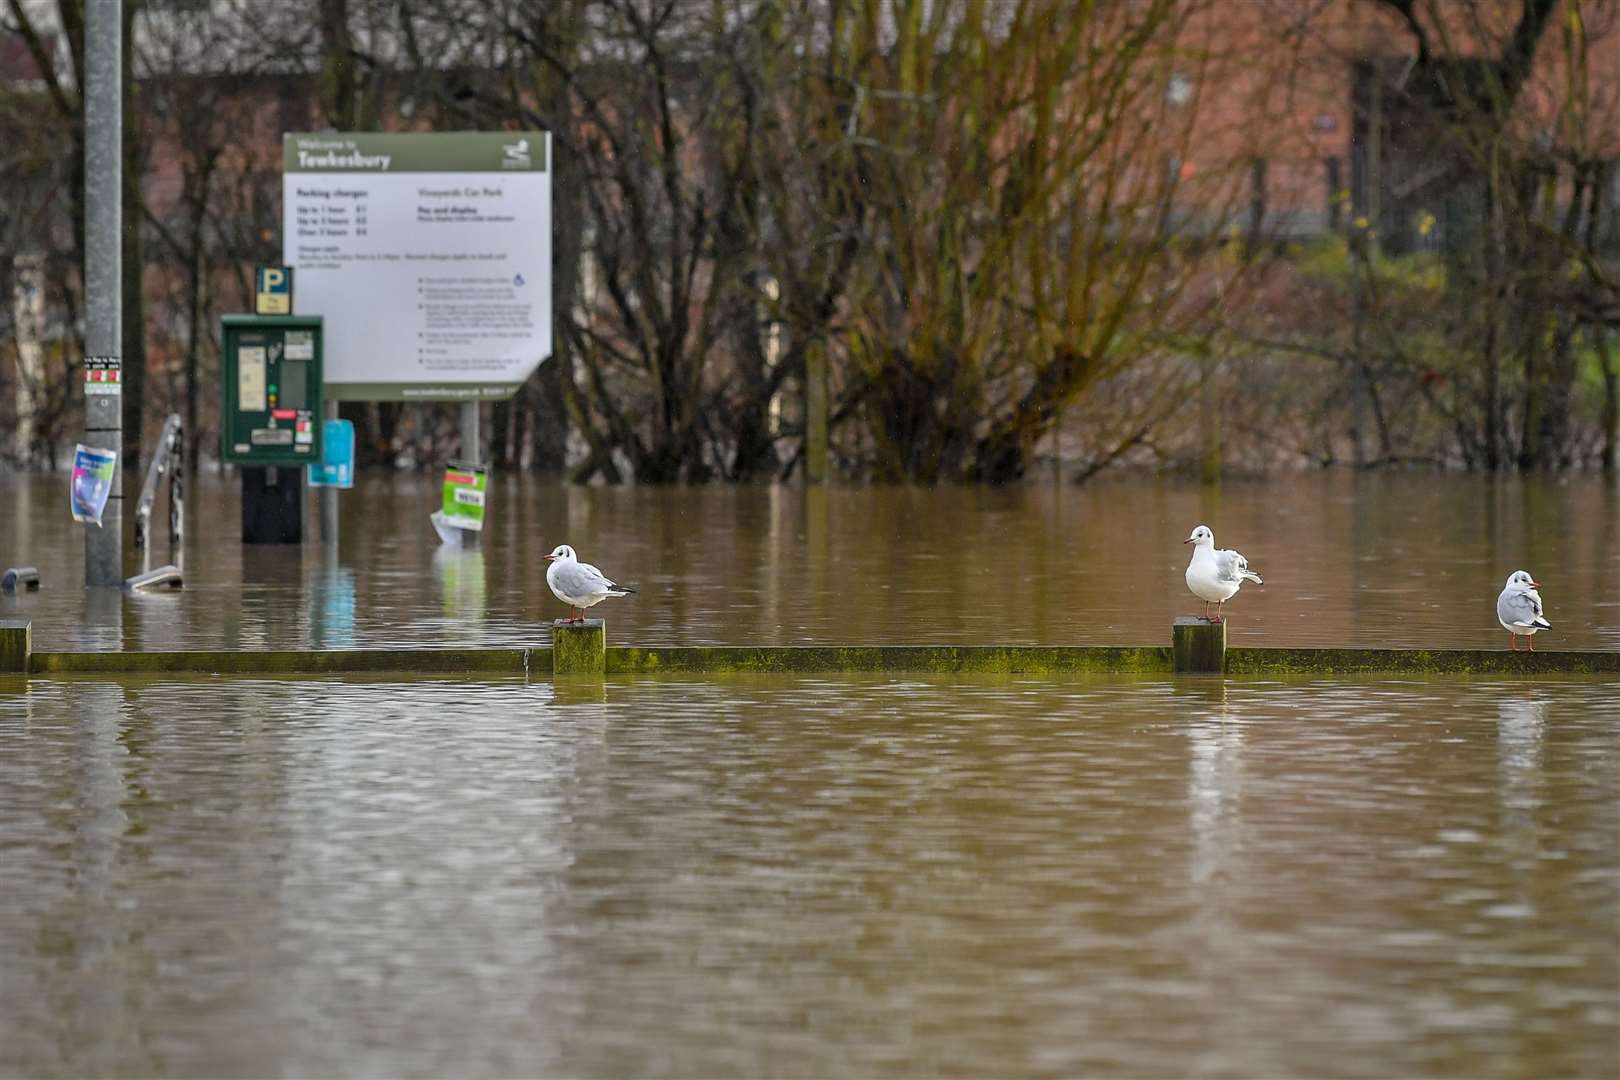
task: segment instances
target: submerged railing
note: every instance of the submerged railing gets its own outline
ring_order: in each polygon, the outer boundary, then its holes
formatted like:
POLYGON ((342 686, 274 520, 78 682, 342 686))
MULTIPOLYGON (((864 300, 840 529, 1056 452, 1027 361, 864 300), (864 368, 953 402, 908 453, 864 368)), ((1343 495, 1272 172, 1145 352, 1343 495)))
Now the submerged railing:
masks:
POLYGON ((182 420, 178 414, 169 414, 149 464, 135 513, 134 545, 141 553, 141 571, 124 582, 125 589, 138 590, 163 586, 177 589, 183 587, 184 496, 184 452, 182 420), (154 570, 151 566, 150 518, 164 476, 169 477, 169 529, 170 563, 154 570))
POLYGON ((12 594, 20 590, 32 592, 39 590, 41 582, 39 571, 33 566, 9 567, 0 577, 0 593, 12 594))
POLYGON ((1310 677, 1390 674, 1507 677, 1547 675, 1620 676, 1620 652, 1567 651, 1513 652, 1503 649, 1224 648, 1225 624, 1178 625, 1173 646, 608 646, 601 619, 553 626, 549 645, 497 648, 410 648, 144 652, 31 652, 31 622, 0 619, 0 675, 86 676, 214 674, 284 676, 348 674, 408 674, 599 678, 638 675, 708 676, 742 674, 814 675, 835 673, 1060 676, 1085 675, 1310 677), (1189 644, 1188 634, 1209 639, 1189 644))

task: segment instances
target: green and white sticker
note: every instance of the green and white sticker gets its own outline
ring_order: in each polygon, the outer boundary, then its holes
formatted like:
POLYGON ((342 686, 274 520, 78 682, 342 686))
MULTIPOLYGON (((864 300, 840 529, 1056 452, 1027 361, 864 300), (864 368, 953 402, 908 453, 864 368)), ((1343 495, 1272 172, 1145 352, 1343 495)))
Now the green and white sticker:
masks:
POLYGON ((479 531, 483 528, 487 494, 487 471, 483 467, 452 464, 445 469, 441 510, 446 522, 464 529, 479 531))

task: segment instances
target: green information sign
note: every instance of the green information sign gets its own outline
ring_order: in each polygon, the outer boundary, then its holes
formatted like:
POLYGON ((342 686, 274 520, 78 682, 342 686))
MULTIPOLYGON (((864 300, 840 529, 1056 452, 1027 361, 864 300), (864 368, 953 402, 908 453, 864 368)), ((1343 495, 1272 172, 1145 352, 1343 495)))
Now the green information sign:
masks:
POLYGON ((543 131, 411 133, 291 133, 283 136, 283 262, 297 273, 299 311, 326 317, 326 395, 335 400, 479 401, 509 398, 552 352, 550 137, 543 131))

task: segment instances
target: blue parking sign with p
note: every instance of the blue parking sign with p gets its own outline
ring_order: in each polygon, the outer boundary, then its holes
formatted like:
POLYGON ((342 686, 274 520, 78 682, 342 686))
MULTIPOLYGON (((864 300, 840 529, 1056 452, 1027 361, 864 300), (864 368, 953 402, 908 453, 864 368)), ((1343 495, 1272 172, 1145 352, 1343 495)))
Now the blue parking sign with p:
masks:
POLYGON ((255 279, 255 313, 259 315, 290 315, 292 311, 292 268, 281 266, 261 266, 256 268, 255 279))

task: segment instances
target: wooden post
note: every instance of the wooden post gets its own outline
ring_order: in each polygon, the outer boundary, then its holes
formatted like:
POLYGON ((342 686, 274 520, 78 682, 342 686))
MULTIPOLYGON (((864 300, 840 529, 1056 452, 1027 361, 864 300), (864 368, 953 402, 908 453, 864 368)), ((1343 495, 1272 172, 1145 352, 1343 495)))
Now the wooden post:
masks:
POLYGON ((1222 674, 1225 668, 1226 626, 1224 622, 1212 623, 1196 616, 1177 616, 1172 625, 1173 671, 1178 674, 1222 674))
POLYGON ((0 675, 29 673, 31 653, 31 621, 24 619, 0 619, 0 675))
POLYGON ((597 618, 572 623, 562 620, 554 620, 552 638, 552 669, 554 675, 589 675, 599 677, 605 676, 605 621, 597 618))
POLYGON ((824 346, 818 343, 808 346, 805 358, 805 422, 804 475, 809 484, 824 484, 827 480, 829 448, 829 414, 827 361, 824 346))

